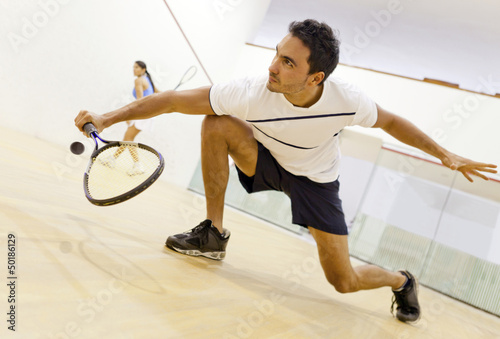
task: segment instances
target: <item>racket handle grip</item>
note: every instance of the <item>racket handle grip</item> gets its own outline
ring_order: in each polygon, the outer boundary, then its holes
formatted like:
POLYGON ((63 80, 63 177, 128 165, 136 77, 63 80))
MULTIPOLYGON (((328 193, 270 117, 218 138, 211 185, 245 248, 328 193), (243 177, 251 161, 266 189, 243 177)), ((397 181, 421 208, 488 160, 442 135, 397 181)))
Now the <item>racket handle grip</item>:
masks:
POLYGON ((90 122, 84 124, 83 129, 88 136, 90 137, 92 132, 93 134, 94 132, 98 135, 96 127, 90 122))

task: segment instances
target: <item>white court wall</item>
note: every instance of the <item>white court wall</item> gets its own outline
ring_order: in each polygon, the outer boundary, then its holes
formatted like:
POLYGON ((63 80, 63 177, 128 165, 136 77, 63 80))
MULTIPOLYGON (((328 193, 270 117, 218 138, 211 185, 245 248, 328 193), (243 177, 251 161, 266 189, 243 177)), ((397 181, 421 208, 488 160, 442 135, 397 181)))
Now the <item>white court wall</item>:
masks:
MULTIPOLYGON (((159 89, 165 90, 173 87, 187 67, 197 62, 171 17, 163 1, 157 0, 138 1, 130 0, 87 1, 69 0, 21 0, 17 1, 0 1, 0 85, 2 100, 0 107, 0 124, 67 147, 74 140, 80 140, 84 138, 73 126, 73 118, 81 108, 103 113, 133 100, 131 94, 133 82, 132 63, 138 59, 146 61, 159 89)), ((500 142, 496 129, 500 124, 500 100, 471 93, 348 67, 339 66, 335 74, 357 84, 384 107, 410 119, 452 151, 480 160, 500 164, 500 154, 492 151, 500 142)), ((213 81, 218 82, 237 76, 265 72, 274 52, 243 44, 260 24, 270 0, 249 1, 221 0, 173 0, 168 2, 213 81)), ((187 186, 199 158, 199 132, 201 117, 189 117, 176 114, 155 118, 153 132, 140 134, 137 140, 157 146, 167 159, 166 175, 162 178, 182 186, 187 186)), ((108 129, 103 136, 110 139, 121 138, 126 125, 120 124, 108 129)), ((197 75, 186 88, 210 84, 199 67, 197 75)), ((361 132, 378 136, 391 143, 396 141, 379 131, 361 128, 361 132)))
MULTIPOLYGON (((198 73, 184 88, 192 88, 210 84, 163 1, 159 0, 109 0, 105 1, 57 0, 30 0, 2 1, 0 5, 0 89, 2 100, 0 107, 0 124, 67 147, 72 141, 86 139, 75 129, 73 119, 81 109, 104 113, 131 102, 134 77, 132 71, 134 60, 145 61, 156 85, 161 91, 173 88, 190 65, 198 65, 198 73)), ((253 32, 266 11, 269 0, 247 2, 190 0, 168 2, 199 55, 211 78, 217 81, 227 79, 232 71, 232 63, 238 56, 248 35, 253 32)), ((162 179, 187 187, 199 159, 200 138, 199 133, 202 118, 174 114, 155 118, 152 132, 139 134, 137 141, 153 145, 161 151, 167 160, 167 165, 162 179)), ((126 127, 122 122, 103 132, 102 137, 110 139, 121 139, 126 127)))

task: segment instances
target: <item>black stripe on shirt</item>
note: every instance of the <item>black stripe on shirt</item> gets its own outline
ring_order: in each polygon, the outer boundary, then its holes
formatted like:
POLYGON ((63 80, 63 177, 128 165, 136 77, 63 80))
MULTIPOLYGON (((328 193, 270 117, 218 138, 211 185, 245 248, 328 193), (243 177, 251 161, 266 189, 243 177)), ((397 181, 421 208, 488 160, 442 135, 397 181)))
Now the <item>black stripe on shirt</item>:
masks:
POLYGON ((305 150, 309 149, 313 149, 318 147, 319 146, 314 147, 310 147, 310 148, 293 145, 282 141, 275 138, 267 134, 258 128, 254 125, 252 126, 255 127, 255 128, 266 136, 278 142, 288 146, 300 149, 305 149, 305 150))
POLYGON ((321 115, 302 116, 296 117, 287 117, 270 119, 256 120, 246 120, 247 122, 254 123, 270 122, 288 120, 296 120, 307 119, 324 118, 338 116, 343 116, 354 115, 357 113, 355 112, 350 112, 348 113, 340 113, 321 115))

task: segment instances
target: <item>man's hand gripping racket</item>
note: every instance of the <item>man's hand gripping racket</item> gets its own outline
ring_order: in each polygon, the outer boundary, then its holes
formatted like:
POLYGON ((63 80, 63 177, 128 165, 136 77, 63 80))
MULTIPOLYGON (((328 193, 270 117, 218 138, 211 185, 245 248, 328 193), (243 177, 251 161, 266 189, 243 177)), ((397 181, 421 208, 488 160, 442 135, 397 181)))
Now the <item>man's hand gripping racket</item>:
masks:
POLYGON ((87 198, 92 204, 100 206, 106 206, 116 204, 127 200, 139 194, 152 185, 161 174, 164 168, 164 161, 162 155, 157 151, 149 146, 134 142, 120 141, 109 141, 105 140, 100 137, 96 128, 92 123, 88 122, 83 127, 85 133, 95 141, 95 149, 92 154, 87 167, 84 177, 84 191, 87 198), (98 139, 106 145, 98 149, 98 139))

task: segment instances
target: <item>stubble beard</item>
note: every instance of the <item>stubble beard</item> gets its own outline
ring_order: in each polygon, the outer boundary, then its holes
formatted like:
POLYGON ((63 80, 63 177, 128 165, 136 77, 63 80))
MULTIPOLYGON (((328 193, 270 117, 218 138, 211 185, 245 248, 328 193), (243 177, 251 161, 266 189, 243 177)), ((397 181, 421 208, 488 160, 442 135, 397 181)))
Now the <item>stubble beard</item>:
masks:
POLYGON ((268 90, 275 93, 290 94, 294 94, 300 92, 305 89, 305 85, 306 81, 305 81, 301 83, 297 83, 284 85, 280 85, 280 84, 279 80, 275 79, 277 82, 273 83, 273 82, 268 81, 266 86, 268 90))

